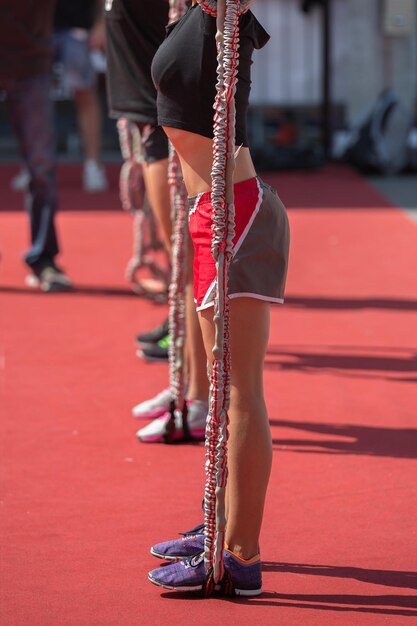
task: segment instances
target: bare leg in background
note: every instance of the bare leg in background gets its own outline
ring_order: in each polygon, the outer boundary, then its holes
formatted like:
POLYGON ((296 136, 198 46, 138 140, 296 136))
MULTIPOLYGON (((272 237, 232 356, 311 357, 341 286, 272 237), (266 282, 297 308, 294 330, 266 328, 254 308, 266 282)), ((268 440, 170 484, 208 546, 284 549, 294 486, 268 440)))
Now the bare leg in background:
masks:
MULTIPOLYGON (((187 399, 208 402, 208 384, 206 357, 194 301, 193 288, 193 248, 190 241, 188 247, 188 262, 186 296, 186 348, 185 346, 188 384, 187 399)), ((172 226, 170 196, 168 182, 168 160, 164 159, 144 166, 145 184, 149 200, 161 229, 166 247, 171 252, 171 247, 172 226)))
POLYGON ((149 164, 143 164, 143 171, 146 189, 149 201, 152 208, 161 231, 166 248, 171 254, 171 246, 172 226, 170 196, 168 182, 168 159, 162 159, 149 164))
POLYGON ((89 89, 77 90, 74 94, 74 98, 77 110, 78 123, 83 144, 85 159, 92 161, 99 162, 101 151, 101 140, 102 118, 97 93, 94 87, 89 89))

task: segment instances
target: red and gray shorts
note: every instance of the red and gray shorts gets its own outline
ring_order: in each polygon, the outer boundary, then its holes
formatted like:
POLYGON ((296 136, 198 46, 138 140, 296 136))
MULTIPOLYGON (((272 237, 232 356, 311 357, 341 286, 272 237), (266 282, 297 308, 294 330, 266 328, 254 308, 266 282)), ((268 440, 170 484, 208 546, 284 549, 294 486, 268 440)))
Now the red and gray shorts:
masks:
MULTIPOLYGON (((290 233, 286 211, 275 190, 256 177, 236 184, 234 188, 235 200, 235 236, 233 242, 233 258, 230 266, 229 279, 229 295, 231 299, 239 297, 249 297, 275 303, 283 303, 288 263, 290 233)), ((194 247, 194 294, 197 310, 202 310, 213 306, 215 291, 215 263, 211 252, 212 230, 212 213, 211 194, 208 192, 189 199, 189 228, 194 247)))

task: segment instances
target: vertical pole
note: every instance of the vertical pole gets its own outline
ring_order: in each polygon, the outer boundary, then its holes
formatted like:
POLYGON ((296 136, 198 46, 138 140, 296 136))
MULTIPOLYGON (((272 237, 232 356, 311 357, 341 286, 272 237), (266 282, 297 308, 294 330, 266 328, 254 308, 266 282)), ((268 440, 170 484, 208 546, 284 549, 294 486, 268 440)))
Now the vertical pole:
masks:
MULTIPOLYGON (((172 245, 172 267, 171 282, 169 288, 169 332, 171 340, 169 351, 169 375, 172 398, 170 408, 170 419, 167 424, 164 439, 165 443, 172 443, 177 423, 182 422, 185 439, 189 433, 187 426, 187 407, 185 399, 184 353, 186 332, 185 307, 186 309, 185 299, 187 264, 187 236, 186 193, 179 158, 171 144, 170 145, 168 175, 171 203, 171 212, 173 224, 172 245)), ((185 0, 170 0, 169 23, 181 18, 186 10, 185 0)))
POLYGON ((331 51, 332 47, 331 32, 331 0, 323 0, 323 11, 322 16, 323 26, 322 55, 323 53, 322 64, 323 69, 322 98, 322 140, 326 158, 328 159, 331 153, 332 127, 331 94, 331 51))

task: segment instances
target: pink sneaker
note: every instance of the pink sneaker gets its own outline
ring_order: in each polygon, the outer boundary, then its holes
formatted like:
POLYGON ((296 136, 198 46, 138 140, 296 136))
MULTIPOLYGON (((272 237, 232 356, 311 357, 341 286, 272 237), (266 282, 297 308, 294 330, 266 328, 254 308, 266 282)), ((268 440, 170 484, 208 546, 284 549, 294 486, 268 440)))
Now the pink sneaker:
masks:
POLYGON ((169 411, 160 417, 154 420, 136 433, 139 440, 145 443, 170 443, 188 440, 189 439, 200 441, 204 440, 205 436, 206 422, 208 411, 208 402, 187 400, 187 421, 188 433, 185 432, 182 416, 176 416, 174 433, 169 429, 170 415, 169 411))
POLYGON ((168 387, 151 399, 138 404, 132 408, 132 414, 135 418, 142 419, 154 419, 162 416, 169 410, 172 397, 171 391, 168 387))

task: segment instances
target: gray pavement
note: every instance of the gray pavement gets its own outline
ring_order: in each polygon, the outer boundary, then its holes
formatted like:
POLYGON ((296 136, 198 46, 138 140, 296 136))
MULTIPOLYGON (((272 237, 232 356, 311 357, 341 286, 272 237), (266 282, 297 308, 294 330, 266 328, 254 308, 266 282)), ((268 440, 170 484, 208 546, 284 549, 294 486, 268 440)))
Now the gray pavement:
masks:
POLYGON ((417 173, 403 175, 386 178, 380 177, 371 177, 367 179, 375 188, 391 202, 395 205, 405 210, 411 219, 417 223, 417 173))

